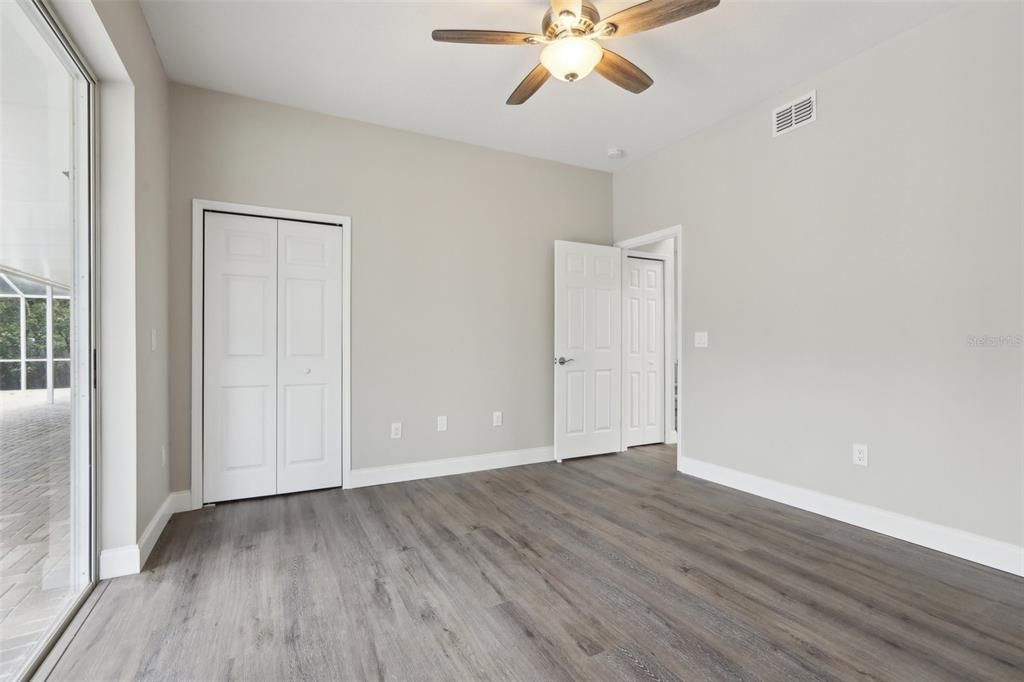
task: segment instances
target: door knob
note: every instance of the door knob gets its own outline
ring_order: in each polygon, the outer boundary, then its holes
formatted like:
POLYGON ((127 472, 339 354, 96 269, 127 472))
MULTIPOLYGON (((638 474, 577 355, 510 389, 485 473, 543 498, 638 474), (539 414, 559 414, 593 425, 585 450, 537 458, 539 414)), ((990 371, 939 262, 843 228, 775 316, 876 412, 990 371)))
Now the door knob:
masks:
POLYGON ((571 358, 559 357, 555 359, 555 362, 560 365, 564 365, 575 360, 571 358))

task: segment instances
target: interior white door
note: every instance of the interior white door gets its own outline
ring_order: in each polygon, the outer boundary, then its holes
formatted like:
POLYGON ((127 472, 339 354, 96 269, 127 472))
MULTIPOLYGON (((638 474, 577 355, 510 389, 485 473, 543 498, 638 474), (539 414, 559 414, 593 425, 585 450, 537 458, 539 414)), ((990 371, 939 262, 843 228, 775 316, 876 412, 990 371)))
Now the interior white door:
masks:
POLYGON ((277 493, 284 493, 342 485, 341 383, 342 343, 341 231, 337 227, 281 220, 278 224, 278 336, 277 493))
POLYGON ((624 408, 624 444, 628 446, 665 442, 665 300, 664 261, 630 256, 625 259, 623 316, 625 329, 624 408))
POLYGON ((204 275, 203 502, 210 502, 275 494, 277 473, 276 447, 277 281, 277 232, 275 219, 209 212, 205 215, 204 275))
POLYGON ((619 451, 621 443, 621 250, 613 247, 562 241, 555 241, 555 314, 554 347, 555 354, 554 437, 555 457, 559 459, 619 451))

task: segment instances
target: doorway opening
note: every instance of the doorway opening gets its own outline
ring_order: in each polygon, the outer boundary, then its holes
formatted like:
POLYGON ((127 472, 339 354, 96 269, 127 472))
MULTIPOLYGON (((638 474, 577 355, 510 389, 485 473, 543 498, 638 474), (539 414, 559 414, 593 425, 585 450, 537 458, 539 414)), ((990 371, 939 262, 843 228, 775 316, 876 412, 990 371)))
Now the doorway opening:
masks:
POLYGON ((624 241, 612 246, 558 240, 554 244, 554 461, 623 451, 629 446, 675 443, 677 459, 682 456, 683 424, 682 378, 678 361, 681 356, 681 296, 682 228, 677 226, 624 241))
POLYGON ((683 241, 682 227, 678 225, 615 243, 623 251, 623 386, 622 419, 623 450, 634 446, 658 443, 676 444, 677 458, 682 456, 683 438, 683 406, 681 388, 682 323, 683 241), (663 433, 662 440, 655 439, 663 433))
POLYGON ((672 255, 672 239, 652 245, 659 250, 624 250, 622 287, 623 309, 623 363, 622 436, 624 449, 637 446, 676 442, 677 407, 675 397, 677 385, 674 346, 675 335, 674 294, 674 259, 672 255))

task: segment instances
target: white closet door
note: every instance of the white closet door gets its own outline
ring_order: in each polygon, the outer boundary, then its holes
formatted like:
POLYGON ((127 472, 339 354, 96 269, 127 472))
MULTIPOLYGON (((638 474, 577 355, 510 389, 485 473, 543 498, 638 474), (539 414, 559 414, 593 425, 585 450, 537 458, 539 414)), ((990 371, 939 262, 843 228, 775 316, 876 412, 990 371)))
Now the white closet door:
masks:
POLYGON ((207 212, 205 219, 204 297, 204 342, 203 501, 210 502, 267 495, 276 493, 277 462, 276 455, 277 271, 277 252, 276 221, 271 219, 207 212))
POLYGON ((626 447, 665 442, 665 305, 664 262, 629 256, 626 260, 624 313, 626 331, 625 404, 625 428, 624 439, 626 447))
POLYGON ((342 349, 341 230, 336 227, 281 220, 278 224, 278 338, 277 493, 341 486, 342 481, 341 386, 342 349))
POLYGON ((562 241, 555 241, 555 320, 554 341, 555 359, 554 450, 557 459, 619 451, 620 446, 621 422, 621 340, 621 249, 612 247, 562 241))

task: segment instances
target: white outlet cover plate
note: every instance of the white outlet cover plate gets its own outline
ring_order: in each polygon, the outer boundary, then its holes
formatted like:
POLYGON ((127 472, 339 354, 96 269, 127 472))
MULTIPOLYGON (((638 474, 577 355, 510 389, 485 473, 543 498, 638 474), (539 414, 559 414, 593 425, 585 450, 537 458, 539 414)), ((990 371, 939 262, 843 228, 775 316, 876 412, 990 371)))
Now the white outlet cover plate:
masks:
POLYGON ((391 439, 400 439, 402 436, 402 425, 399 421, 391 424, 391 439))
POLYGON ((866 444, 853 444, 852 449, 852 459, 854 464, 860 466, 868 467, 868 449, 866 444))
POLYGON ((708 331, 698 331, 694 333, 694 346, 698 348, 704 348, 708 347, 709 342, 708 331))
POLYGON ((492 417, 492 426, 502 426, 503 422, 503 415, 501 411, 494 411, 492 417))
POLYGON ((437 416, 437 431, 442 432, 447 431, 447 416, 437 416))

